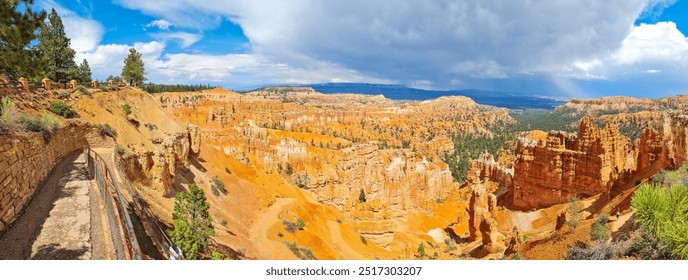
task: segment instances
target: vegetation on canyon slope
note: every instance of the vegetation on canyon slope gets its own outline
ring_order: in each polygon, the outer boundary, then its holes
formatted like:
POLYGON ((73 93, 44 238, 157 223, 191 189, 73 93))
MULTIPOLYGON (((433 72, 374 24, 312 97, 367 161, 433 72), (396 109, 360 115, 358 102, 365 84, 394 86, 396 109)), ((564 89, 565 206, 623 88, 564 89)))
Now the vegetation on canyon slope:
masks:
POLYGON ((212 218, 209 213, 210 205, 206 198, 204 192, 194 183, 188 185, 188 191, 178 193, 175 200, 173 219, 174 223, 174 230, 168 232, 171 239, 184 253, 186 258, 191 260, 196 259, 201 251, 208 247, 208 239, 216 234, 212 224, 212 218))
MULTIPOLYGON (((653 185, 645 184, 638 189, 633 196, 632 207, 636 212, 634 218, 640 225, 643 231, 647 233, 650 237, 658 240, 665 244, 675 257, 684 259, 688 259, 688 186, 675 184, 664 187, 657 185, 653 185)), ((686 179, 686 173, 685 166, 679 170, 673 172, 680 172, 682 177, 686 179)))

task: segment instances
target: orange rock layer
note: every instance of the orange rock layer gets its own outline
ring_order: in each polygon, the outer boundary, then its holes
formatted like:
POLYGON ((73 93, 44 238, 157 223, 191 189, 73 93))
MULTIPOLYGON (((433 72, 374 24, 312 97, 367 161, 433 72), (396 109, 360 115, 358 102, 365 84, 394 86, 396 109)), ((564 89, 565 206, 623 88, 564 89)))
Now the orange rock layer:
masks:
POLYGON ((637 180, 647 178, 664 168, 672 168, 678 166, 685 160, 686 146, 685 137, 686 117, 664 118, 664 126, 658 131, 646 129, 635 143, 631 143, 629 139, 621 134, 614 125, 608 125, 603 128, 596 127, 586 116, 581 122, 578 133, 550 132, 545 140, 536 141, 525 138, 520 139, 516 149, 517 158, 514 167, 514 186, 513 205, 520 209, 528 209, 541 208, 566 202, 573 196, 587 197, 602 193, 608 197, 613 188, 623 188, 637 180))

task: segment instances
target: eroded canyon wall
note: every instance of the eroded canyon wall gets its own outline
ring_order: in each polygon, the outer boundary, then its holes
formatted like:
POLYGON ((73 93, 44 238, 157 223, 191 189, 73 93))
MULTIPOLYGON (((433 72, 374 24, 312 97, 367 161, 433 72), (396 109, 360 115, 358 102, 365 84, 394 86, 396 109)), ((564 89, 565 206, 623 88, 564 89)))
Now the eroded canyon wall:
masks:
POLYGON ((521 138, 516 149, 517 158, 514 165, 514 191, 513 204, 518 208, 529 210, 566 202, 573 196, 586 197, 598 194, 608 195, 613 187, 631 183, 639 179, 648 178, 663 168, 674 168, 684 162, 686 151, 685 136, 686 116, 670 118, 665 116, 662 126, 659 131, 646 129, 634 144, 628 138, 620 134, 617 127, 610 125, 600 128, 595 125, 586 117, 582 119, 578 133, 549 132, 545 141, 537 141, 521 138))

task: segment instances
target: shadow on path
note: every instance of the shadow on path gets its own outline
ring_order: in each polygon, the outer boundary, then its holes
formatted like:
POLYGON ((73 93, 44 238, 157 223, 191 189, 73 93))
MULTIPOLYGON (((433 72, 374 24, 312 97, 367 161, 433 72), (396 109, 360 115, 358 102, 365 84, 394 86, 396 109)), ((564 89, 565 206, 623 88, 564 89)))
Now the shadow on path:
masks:
POLYGON ((68 194, 63 191, 65 184, 59 185, 60 179, 66 175, 72 168, 80 153, 78 152, 62 159, 53 169, 50 174, 40 187, 28 204, 20 214, 18 219, 13 223, 11 227, 0 236, 0 259, 11 260, 28 260, 31 255, 32 246, 54 206, 55 201, 59 198, 68 194))

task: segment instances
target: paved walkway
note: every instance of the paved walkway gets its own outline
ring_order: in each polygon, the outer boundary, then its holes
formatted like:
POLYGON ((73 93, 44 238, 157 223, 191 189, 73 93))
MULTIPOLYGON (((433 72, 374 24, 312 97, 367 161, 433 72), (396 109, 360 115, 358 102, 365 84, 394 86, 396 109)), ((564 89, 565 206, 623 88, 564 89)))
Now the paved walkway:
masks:
POLYGON ((100 202, 93 182, 88 179, 88 175, 84 154, 67 157, 58 163, 21 215, 10 228, 0 238, 0 259, 58 259, 62 260, 75 259, 110 259, 113 251, 104 240, 100 202))

